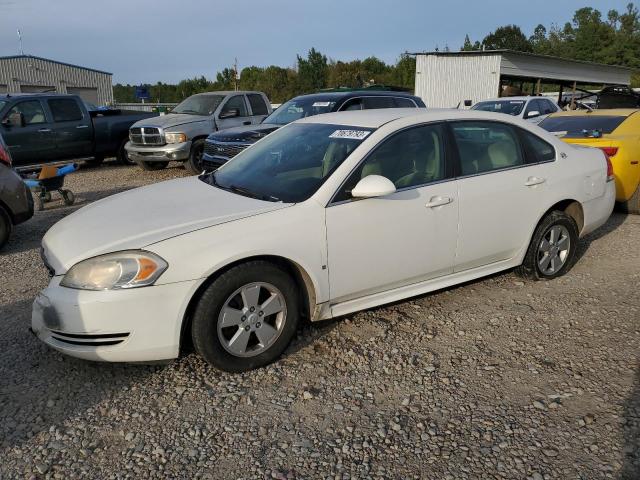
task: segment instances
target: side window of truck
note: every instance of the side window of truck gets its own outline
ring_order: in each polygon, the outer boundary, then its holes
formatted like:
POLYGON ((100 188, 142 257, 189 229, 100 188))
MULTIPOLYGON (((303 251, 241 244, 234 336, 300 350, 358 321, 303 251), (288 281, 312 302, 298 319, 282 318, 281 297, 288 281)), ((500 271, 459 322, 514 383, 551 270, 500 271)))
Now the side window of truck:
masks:
POLYGON ((248 116, 245 101, 243 95, 236 95, 228 100, 223 108, 221 113, 226 113, 232 110, 236 109, 239 113, 238 117, 244 117, 248 116))
POLYGON ((83 115, 76 101, 71 99, 54 99, 48 100, 48 104, 54 119, 54 122, 65 122, 82 120, 83 115))
POLYGON ((253 115, 267 115, 269 114, 267 106, 262 96, 257 94, 249 94, 247 95, 252 111, 253 115))
POLYGON ((30 125, 46 123, 46 118, 40 101, 36 100, 20 102, 11 108, 8 113, 7 117, 13 114, 21 114, 24 120, 24 125, 30 125))

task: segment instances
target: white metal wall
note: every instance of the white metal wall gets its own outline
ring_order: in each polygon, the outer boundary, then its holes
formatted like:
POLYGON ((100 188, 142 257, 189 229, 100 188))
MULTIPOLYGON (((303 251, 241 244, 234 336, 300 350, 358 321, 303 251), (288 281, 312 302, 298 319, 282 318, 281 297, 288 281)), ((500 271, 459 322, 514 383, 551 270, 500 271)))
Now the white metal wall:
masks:
POLYGON ((53 85, 58 93, 67 93, 67 87, 84 88, 97 88, 97 98, 99 104, 109 104, 113 102, 112 76, 110 74, 64 64, 36 57, 26 56, 16 57, 0 58, 0 85, 7 85, 8 93, 19 93, 22 85, 47 87, 53 85))
POLYGON ((464 104, 465 99, 474 102, 498 96, 499 89, 501 54, 469 56, 464 55, 456 56, 442 56, 423 54, 418 54, 416 58, 416 69, 415 94, 423 99, 428 108, 454 108, 460 103, 464 104))

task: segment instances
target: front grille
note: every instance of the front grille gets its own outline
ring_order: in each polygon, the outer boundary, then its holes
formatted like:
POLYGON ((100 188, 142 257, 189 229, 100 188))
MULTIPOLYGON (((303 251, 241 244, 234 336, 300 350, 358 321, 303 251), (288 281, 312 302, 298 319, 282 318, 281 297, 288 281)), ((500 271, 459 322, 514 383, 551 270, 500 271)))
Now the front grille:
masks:
POLYGON ((131 127, 129 137, 131 142, 136 145, 164 145, 164 137, 161 130, 156 127, 131 127))
POLYGON ((99 334, 74 334, 66 333, 54 330, 51 330, 52 338, 60 342, 72 345, 87 346, 95 347, 100 346, 113 346, 124 342, 130 333, 99 334))
POLYGON ((222 157, 230 159, 234 157, 249 146, 248 144, 225 143, 219 142, 215 142, 207 141, 205 144, 204 153, 210 156, 217 157, 222 157))

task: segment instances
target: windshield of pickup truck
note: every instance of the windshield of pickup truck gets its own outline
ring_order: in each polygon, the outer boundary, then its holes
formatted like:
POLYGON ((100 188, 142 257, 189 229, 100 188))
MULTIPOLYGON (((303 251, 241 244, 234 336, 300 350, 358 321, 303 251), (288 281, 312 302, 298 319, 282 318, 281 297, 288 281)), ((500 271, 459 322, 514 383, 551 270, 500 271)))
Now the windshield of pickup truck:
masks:
POLYGON ((314 99, 306 98, 293 99, 283 104, 262 122, 268 124, 286 125, 296 120, 310 116, 331 112, 337 102, 328 100, 324 101, 315 97, 314 99))
POLYGON ((174 108, 171 113, 199 115, 207 116, 212 115, 225 97, 221 95, 198 94, 200 95, 194 95, 186 99, 174 108))
POLYGON ((523 100, 505 100, 503 101, 490 101, 478 103, 472 107, 472 110, 487 111, 507 114, 515 116, 520 114, 526 102, 523 100))
POLYGON ((201 175, 200 179, 210 185, 242 195, 267 201, 293 203, 306 201, 373 130, 360 127, 310 123, 290 125, 271 134, 250 148, 242 152, 214 173, 201 175))

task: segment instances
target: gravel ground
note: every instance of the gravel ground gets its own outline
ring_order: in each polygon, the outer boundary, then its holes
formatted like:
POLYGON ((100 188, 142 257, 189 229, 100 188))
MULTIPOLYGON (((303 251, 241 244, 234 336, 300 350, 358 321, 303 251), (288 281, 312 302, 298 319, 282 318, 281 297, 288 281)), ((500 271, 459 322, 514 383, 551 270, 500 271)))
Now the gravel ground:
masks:
POLYGON ((638 368, 638 342, 640 338, 640 217, 615 214, 604 228, 581 241, 579 262, 567 276, 551 282, 524 282, 510 272, 397 304, 352 315, 338 321, 305 326, 283 359, 268 368, 240 375, 225 374, 210 368, 193 353, 164 366, 98 364, 67 358, 46 347, 28 333, 31 301, 48 280, 37 253, 41 236, 54 222, 85 203, 138 185, 186 175, 179 166, 158 173, 108 164, 67 177, 78 198, 78 206, 66 207, 58 200, 18 229, 0 259, 0 478, 292 478, 561 479, 640 478, 640 376, 638 368))

